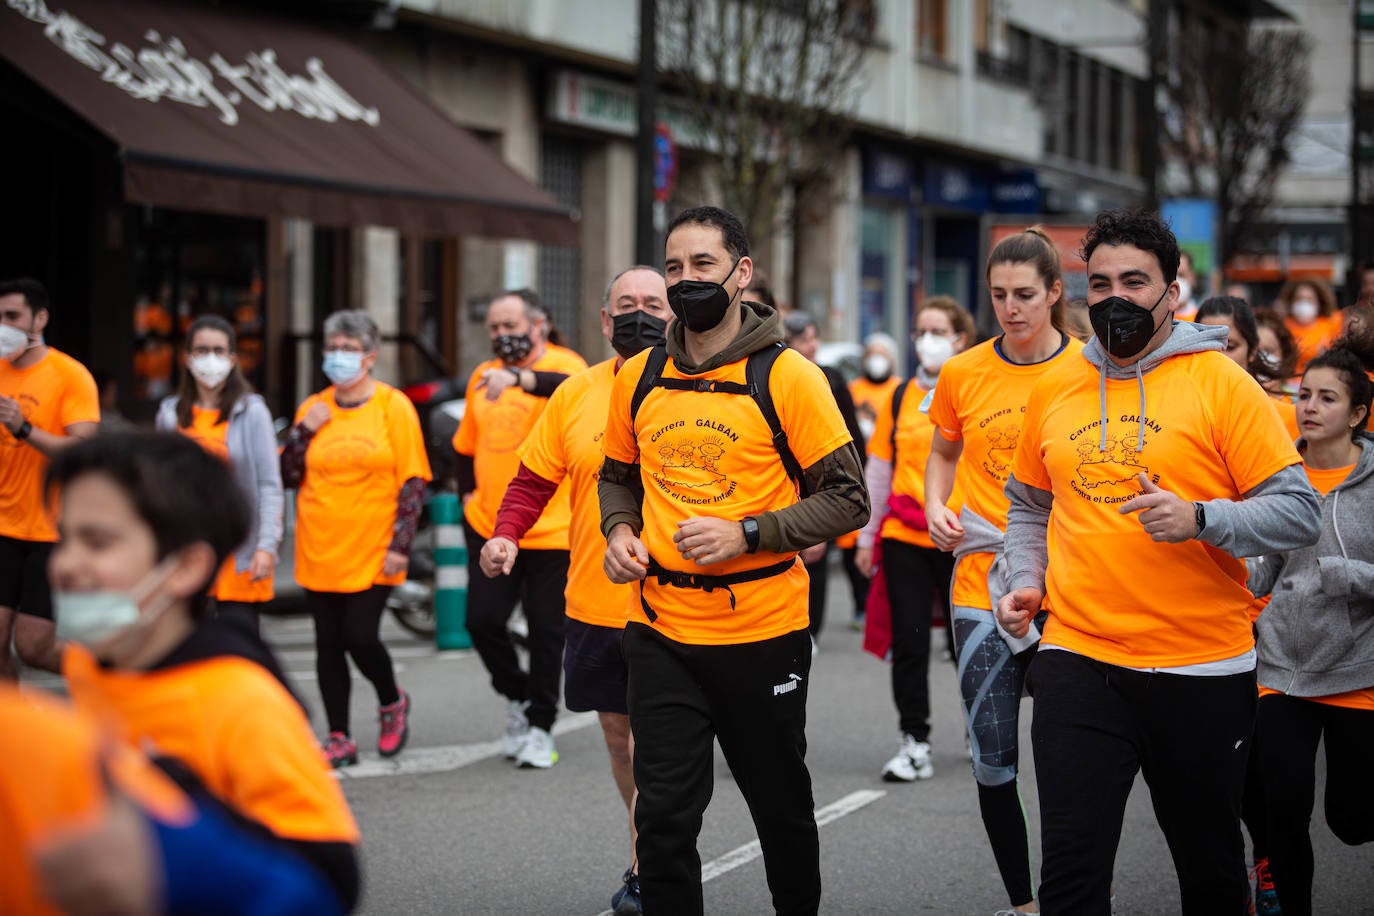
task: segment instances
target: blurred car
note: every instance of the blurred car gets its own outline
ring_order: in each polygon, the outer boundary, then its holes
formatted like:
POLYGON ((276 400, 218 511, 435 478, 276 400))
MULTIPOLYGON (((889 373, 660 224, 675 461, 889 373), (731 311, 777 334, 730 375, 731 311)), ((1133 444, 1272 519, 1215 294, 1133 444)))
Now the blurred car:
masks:
POLYGON ((861 375, 862 369, 864 349, 862 345, 852 342, 841 341, 837 342, 822 342, 818 347, 815 360, 819 365, 836 368, 844 375, 846 382, 852 382, 861 375))

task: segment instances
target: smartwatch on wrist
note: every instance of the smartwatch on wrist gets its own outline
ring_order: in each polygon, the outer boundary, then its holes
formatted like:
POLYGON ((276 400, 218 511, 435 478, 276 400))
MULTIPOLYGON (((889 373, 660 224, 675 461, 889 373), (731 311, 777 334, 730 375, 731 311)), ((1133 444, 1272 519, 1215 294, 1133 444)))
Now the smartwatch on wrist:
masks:
POLYGON ((1198 538, 1206 528, 1206 522, 1205 509, 1203 503, 1199 502, 1195 502, 1195 520, 1197 531, 1193 538, 1198 538))
POLYGON ((13 434, 17 440, 28 440, 33 428, 31 423, 26 419, 19 428, 13 434))
POLYGON ((523 388, 522 378, 522 374, 520 369, 512 367, 508 369, 513 375, 515 379, 515 386, 523 388))
POLYGON ((760 538, 760 530, 757 520, 753 517, 746 517, 741 522, 746 544, 746 553, 753 554, 758 550, 760 538))

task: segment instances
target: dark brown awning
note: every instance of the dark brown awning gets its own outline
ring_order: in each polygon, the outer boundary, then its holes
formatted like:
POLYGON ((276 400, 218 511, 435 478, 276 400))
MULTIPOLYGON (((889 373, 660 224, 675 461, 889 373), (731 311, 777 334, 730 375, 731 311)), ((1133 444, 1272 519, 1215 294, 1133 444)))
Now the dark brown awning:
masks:
POLYGON ((127 200, 163 207, 251 216, 286 215, 328 225, 379 224, 430 235, 475 235, 577 245, 576 218, 366 52, 339 35, 305 25, 235 10, 146 0, 9 0, 0 11, 0 55, 113 141, 120 151, 127 200))

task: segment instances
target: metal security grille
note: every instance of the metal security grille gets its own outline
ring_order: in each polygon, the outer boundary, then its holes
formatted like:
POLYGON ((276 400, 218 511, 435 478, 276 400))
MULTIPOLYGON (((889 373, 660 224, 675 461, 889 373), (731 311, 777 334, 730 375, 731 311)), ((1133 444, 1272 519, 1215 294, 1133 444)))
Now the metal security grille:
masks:
MULTIPOLYGON (((548 308, 553 325, 563 334, 567 346, 579 350, 580 275, 581 271, 580 250, 574 247, 556 246, 541 246, 539 250, 538 292, 548 308)), ((557 135, 544 134, 541 139, 540 168, 540 185, 563 206, 577 210, 581 209, 583 148, 581 142, 557 135)))

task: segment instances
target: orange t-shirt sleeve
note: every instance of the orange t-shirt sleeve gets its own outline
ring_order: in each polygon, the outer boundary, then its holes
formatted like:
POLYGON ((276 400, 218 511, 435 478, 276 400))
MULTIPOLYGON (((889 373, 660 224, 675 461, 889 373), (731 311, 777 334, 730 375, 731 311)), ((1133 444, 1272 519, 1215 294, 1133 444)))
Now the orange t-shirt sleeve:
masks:
POLYGON ((1018 482, 1052 492, 1053 486, 1044 464, 1041 442, 1042 413, 1046 387, 1043 375, 1041 380, 1033 387, 1028 401, 1012 465, 1012 473, 1018 482))
POLYGON ((769 380, 769 388, 790 447, 802 469, 806 469, 852 440, 826 378, 821 369, 790 348, 779 355, 769 380))
POLYGON ((648 350, 626 361, 616 376, 611 393, 605 434, 603 438, 603 452, 609 458, 628 464, 639 461, 639 448, 635 437, 630 409, 635 389, 646 365, 648 350))
POLYGON ((433 478, 417 414, 411 400, 398 391, 388 390, 391 401, 387 414, 388 433, 395 456, 397 481, 400 485, 414 477, 428 482, 433 478))
POLYGON ((1274 423, 1274 409, 1269 395, 1238 367, 1232 373, 1229 367, 1223 367, 1227 371, 1222 376, 1225 387, 1218 399, 1212 401, 1215 411, 1214 421, 1217 429, 1217 447, 1223 457, 1238 491, 1243 495, 1284 468, 1300 462, 1300 457, 1282 424, 1274 423))
POLYGON ((100 416, 98 393, 92 375, 78 363, 73 362, 67 365, 67 377, 65 381, 65 389, 60 408, 60 422, 63 430, 81 422, 99 422, 100 416))
POLYGON ((522 465, 543 479, 557 483, 562 481, 568 472, 568 457, 564 446, 563 431, 568 427, 567 415, 570 398, 564 393, 574 391, 566 382, 557 388, 549 400, 546 408, 518 451, 522 465))
POLYGON ((954 405, 953 400, 958 387, 958 377, 950 371, 950 367, 946 366, 942 371, 942 378, 936 383, 927 414, 939 434, 948 441, 958 441, 962 439, 962 425, 954 405))

